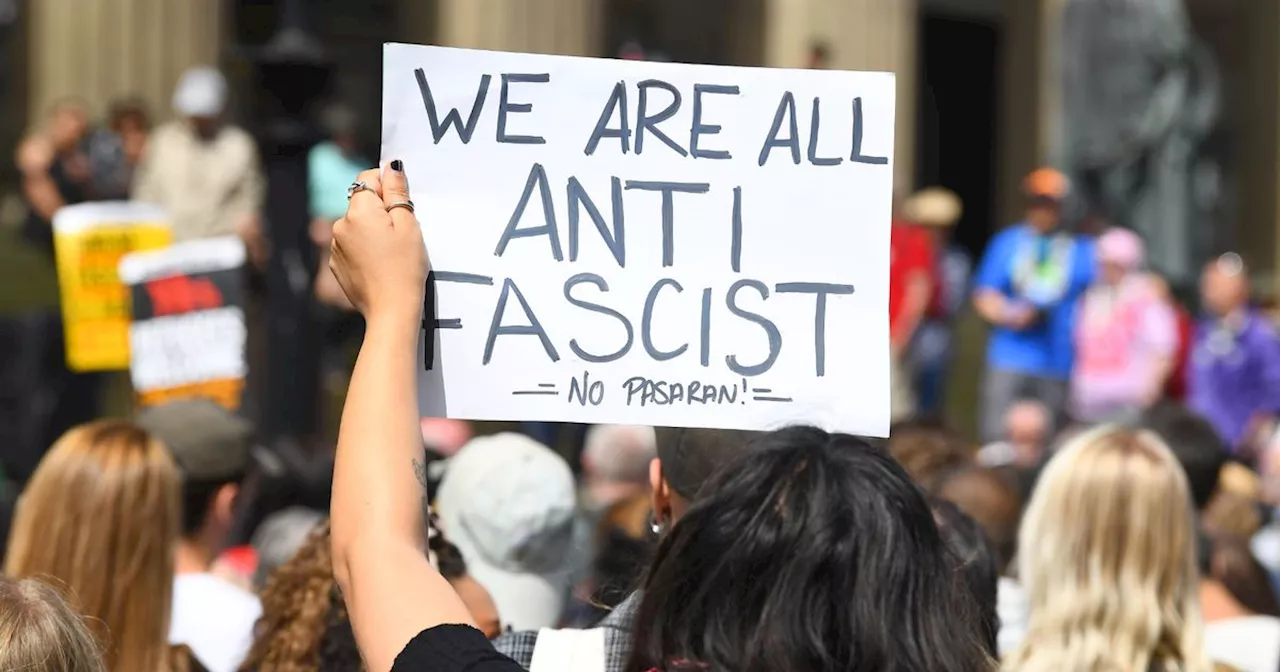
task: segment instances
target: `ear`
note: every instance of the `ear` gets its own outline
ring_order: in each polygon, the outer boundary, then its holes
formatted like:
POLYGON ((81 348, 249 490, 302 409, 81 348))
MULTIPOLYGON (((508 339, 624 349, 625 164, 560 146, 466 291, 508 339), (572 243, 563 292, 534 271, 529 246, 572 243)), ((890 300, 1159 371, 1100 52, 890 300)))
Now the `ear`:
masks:
POLYGON ((212 502, 211 519, 221 525, 229 526, 233 520, 235 503, 238 496, 239 485, 234 483, 228 483, 219 488, 212 502))
POLYGON ((660 459, 654 457, 649 466, 649 479, 651 487, 651 502, 653 515, 656 521, 660 523, 672 521, 672 513, 671 490, 664 478, 660 459))

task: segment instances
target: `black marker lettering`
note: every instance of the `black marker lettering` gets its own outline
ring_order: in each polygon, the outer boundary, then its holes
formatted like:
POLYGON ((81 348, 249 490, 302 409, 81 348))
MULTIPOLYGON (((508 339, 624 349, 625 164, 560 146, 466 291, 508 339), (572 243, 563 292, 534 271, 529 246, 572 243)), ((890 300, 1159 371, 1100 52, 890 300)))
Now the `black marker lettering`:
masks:
POLYGON ((501 335, 534 335, 538 337, 544 350, 551 361, 555 362, 559 360, 559 355, 539 321, 513 280, 506 278, 504 282, 493 316, 489 330, 481 364, 488 365, 491 361, 497 337, 501 335), (502 322, 509 295, 512 291, 529 321, 529 325, 503 325, 502 322))
POLYGON ((815 318, 814 328, 815 332, 815 358, 816 374, 819 378, 825 375, 825 318, 827 303, 827 295, 850 295, 854 293, 854 286, 824 283, 800 282, 776 284, 775 290, 779 294, 804 293, 816 295, 815 318))
POLYGON ((505 73, 501 75, 500 104, 498 114, 496 139, 498 143, 519 144, 545 144, 546 140, 541 136, 508 135, 506 131, 509 113, 526 113, 532 111, 532 105, 527 103, 511 103, 509 99, 509 89, 511 83, 547 83, 550 79, 550 75, 546 73, 537 74, 505 73))
POLYGON ((419 68, 414 71, 427 115, 435 145, 439 144, 452 125, 464 145, 470 142, 482 110, 492 77, 487 74, 482 76, 468 119, 464 126, 459 109, 451 108, 441 124, 433 95, 423 69, 419 68))
POLYGON ((583 152, 589 156, 594 154, 601 139, 615 137, 619 139, 622 153, 627 154, 630 149, 631 132, 627 104, 627 91, 625 82, 621 81, 616 84, 583 152), (615 110, 619 111, 621 116, 618 128, 611 128, 607 125, 612 118, 615 110))
POLYGON ((573 276, 566 281, 563 289, 564 297, 571 304, 582 309, 612 317, 622 323, 626 334, 626 339, 624 345, 613 353, 602 355, 593 355, 580 347, 576 338, 570 341, 569 346, 575 355, 587 362, 598 363, 614 361, 624 356, 633 345, 634 333, 632 325, 626 317, 614 309, 574 297, 571 292, 575 286, 585 283, 592 284, 601 292, 609 292, 609 287, 606 281, 599 275, 590 273, 581 273, 573 276))
POLYGON ((700 136, 718 134, 722 129, 721 125, 707 124, 702 123, 703 113, 703 102, 702 97, 704 93, 709 94, 739 95, 740 91, 737 85, 695 84, 694 89, 691 130, 690 134, 689 151, 693 158, 716 159, 722 160, 731 158, 730 152, 723 150, 700 149, 699 144, 700 136))
POLYGON ((540 164, 534 163, 517 205, 495 248, 494 256, 503 256, 508 244, 512 239, 542 236, 547 236, 551 249, 553 258, 557 261, 563 260, 549 182, 544 167, 540 164), (544 225, 523 229, 518 227, 536 185, 538 189, 542 205, 544 220, 544 225))
POLYGON ((674 116, 679 109, 682 99, 679 90, 669 83, 660 80, 652 79, 638 82, 638 98, 637 125, 635 137, 635 153, 642 154, 646 132, 650 133, 683 157, 688 155, 687 151, 658 128, 658 124, 674 116), (652 115, 648 115, 648 93, 650 88, 656 88, 664 90, 671 94, 672 102, 660 112, 652 115))
POLYGON ((775 323, 767 318, 739 307, 737 303, 737 293, 746 286, 756 290, 762 298, 768 300, 770 290, 760 281, 743 279, 735 282, 729 289, 726 296, 726 303, 730 312, 737 316, 759 325, 766 333, 769 350, 768 355, 761 363, 754 365, 740 365, 736 355, 726 356, 727 367, 736 374, 749 378, 767 372, 775 362, 782 346, 782 336, 775 323))

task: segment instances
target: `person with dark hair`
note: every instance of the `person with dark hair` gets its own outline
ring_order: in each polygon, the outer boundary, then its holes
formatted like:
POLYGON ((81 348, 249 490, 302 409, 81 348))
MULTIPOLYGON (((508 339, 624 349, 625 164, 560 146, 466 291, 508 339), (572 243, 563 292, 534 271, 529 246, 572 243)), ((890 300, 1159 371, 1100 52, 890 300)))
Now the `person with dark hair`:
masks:
POLYGON ((92 183, 92 195, 95 200, 126 200, 129 196, 135 171, 144 153, 151 124, 146 105, 142 100, 124 99, 112 103, 109 109, 106 127, 98 130, 91 135, 88 141, 88 156, 91 167, 92 183))
POLYGON ((1017 540, 1017 530, 1020 520, 1022 503, 1017 491, 1004 477, 993 469, 972 465, 967 465, 943 477, 936 488, 936 495, 950 503, 954 504, 979 524, 994 550, 998 571, 1003 574, 1016 552, 1017 540))
POLYGON ((826 69, 830 68, 831 51, 829 46, 826 42, 820 41, 815 41, 810 44, 808 66, 809 69, 826 69))
POLYGON ((931 506, 935 521, 943 538, 954 557, 955 569, 973 599, 983 643, 987 648, 987 653, 994 658, 997 654, 997 638, 1000 622, 997 611, 997 599, 999 572, 995 553, 981 526, 956 505, 943 499, 931 499, 931 506))
MULTIPOLYGON (((710 481, 686 481, 667 459, 659 436, 659 459, 651 470, 665 479, 654 495, 656 524, 680 516, 666 533, 644 585, 633 626, 633 646, 624 670, 823 670, 981 672, 995 667, 983 649, 978 625, 968 619, 967 594, 952 579, 947 553, 922 492, 887 453, 851 437, 799 426, 759 437, 729 465, 715 463, 710 481)), ((364 171, 345 217, 336 224, 332 267, 342 287, 369 324, 344 407, 337 452, 331 513, 333 563, 363 659, 370 670, 431 670, 435 672, 519 672, 523 667, 493 649, 447 581, 421 556, 428 530, 421 502, 425 492, 408 466, 422 458, 416 374, 427 260, 420 227, 411 210, 393 206, 410 199, 403 163, 392 160, 385 171, 364 171)))
POLYGON ((694 504, 661 542, 647 576, 633 632, 633 649, 626 672, 682 669, 677 661, 688 661, 689 669, 752 670, 986 670, 992 662, 980 644, 985 638, 964 584, 951 579, 954 568, 929 506, 905 470, 887 454, 856 438, 807 427, 794 427, 761 435, 756 448, 713 476, 706 496, 694 504))
POLYGON ((1028 606, 1024 590, 1008 571, 1016 552, 1018 527, 1022 511, 1022 499, 1013 480, 1018 474, 1012 474, 981 466, 969 465, 956 470, 942 479, 935 492, 937 496, 954 505, 978 523, 992 548, 997 569, 996 612, 999 618, 997 644, 1000 651, 1006 652, 1012 649, 1025 633, 1028 606))
POLYGON ((1163 402, 1147 410, 1142 416, 1141 424, 1164 440, 1186 473, 1196 510, 1203 512, 1216 491, 1221 471, 1226 461, 1226 446, 1213 427, 1207 420, 1179 404, 1171 402, 1163 402))
POLYGON ((181 535, 177 546, 170 639, 173 644, 187 644, 212 672, 231 672, 244 656, 252 642, 252 626, 261 614, 260 601, 253 595, 211 572, 215 560, 225 547, 234 522, 235 503, 250 459, 252 429, 249 424, 210 400, 192 399, 175 401, 142 410, 137 417, 138 424, 158 438, 168 449, 181 473, 181 535))
MULTIPOLYGON (((661 535, 680 519, 692 503, 709 493, 704 487, 716 471, 751 447, 754 432, 700 428, 656 428, 657 458, 651 461, 649 469, 651 522, 651 533, 661 535)), ((624 599, 596 627, 596 633, 603 636, 604 644, 605 668, 611 672, 620 671, 630 651, 632 624, 642 595, 637 590, 624 599)), ((494 647, 526 668, 531 668, 540 637, 546 630, 511 632, 494 640, 494 647)))

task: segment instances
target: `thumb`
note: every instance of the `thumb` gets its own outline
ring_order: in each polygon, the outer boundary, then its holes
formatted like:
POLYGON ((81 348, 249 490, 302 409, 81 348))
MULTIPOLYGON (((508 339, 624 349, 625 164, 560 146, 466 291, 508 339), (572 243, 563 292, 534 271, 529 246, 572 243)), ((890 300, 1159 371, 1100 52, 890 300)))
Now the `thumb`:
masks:
POLYGON ((409 186, 403 162, 399 160, 392 160, 387 165, 387 169, 383 171, 382 184, 382 195, 384 206, 388 208, 393 220, 397 225, 404 224, 412 224, 416 226, 416 218, 413 214, 412 207, 390 207, 399 204, 412 204, 409 192, 409 186))

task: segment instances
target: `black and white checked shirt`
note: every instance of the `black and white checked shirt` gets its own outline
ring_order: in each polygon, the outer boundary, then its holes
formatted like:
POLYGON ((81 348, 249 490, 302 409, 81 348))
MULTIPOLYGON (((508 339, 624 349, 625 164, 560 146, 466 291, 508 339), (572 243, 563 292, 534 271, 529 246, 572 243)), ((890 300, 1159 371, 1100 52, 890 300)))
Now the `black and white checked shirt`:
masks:
MULTIPOLYGON (((606 662, 605 667, 606 672, 622 672, 625 663, 630 651, 632 626, 640 600, 639 593, 632 593, 607 616, 600 623, 597 628, 604 629, 606 662)), ((526 669, 530 668, 538 636, 538 631, 511 632, 500 636, 492 642, 497 651, 509 657, 526 669)))

